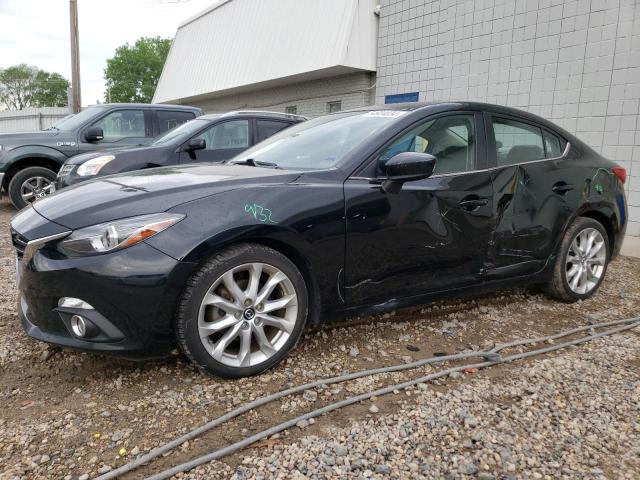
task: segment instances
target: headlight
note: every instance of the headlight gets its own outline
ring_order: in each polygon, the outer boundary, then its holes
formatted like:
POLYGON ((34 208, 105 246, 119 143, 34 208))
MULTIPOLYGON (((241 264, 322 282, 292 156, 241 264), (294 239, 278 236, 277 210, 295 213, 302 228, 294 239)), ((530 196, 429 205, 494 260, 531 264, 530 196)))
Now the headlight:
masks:
POLYGON ((129 218, 92 226, 77 230, 57 244, 60 251, 68 256, 83 256, 106 253, 130 247, 168 228, 183 219, 186 215, 176 214, 159 213, 129 218))
POLYGON ((61 168, 58 173, 58 177, 63 177, 68 175, 75 167, 75 165, 71 164, 64 164, 61 168))
POLYGON ((77 174, 81 176, 90 176, 97 175, 103 167, 116 158, 112 155, 104 155, 89 160, 79 166, 77 174))

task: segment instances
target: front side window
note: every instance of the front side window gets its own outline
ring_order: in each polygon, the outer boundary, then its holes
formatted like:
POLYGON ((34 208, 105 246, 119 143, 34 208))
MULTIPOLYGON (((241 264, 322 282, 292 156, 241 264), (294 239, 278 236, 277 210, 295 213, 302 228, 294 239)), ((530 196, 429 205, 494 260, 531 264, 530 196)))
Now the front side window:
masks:
POLYGON ((545 151, 543 141, 541 128, 524 123, 507 119, 494 118, 492 122, 495 138, 497 165, 502 166, 537 160, 545 158, 545 151))
POLYGON ((384 174, 386 162, 395 155, 405 152, 427 153, 436 157, 436 165, 434 174, 445 174, 469 171, 475 169, 474 126, 474 115, 455 115, 437 118, 423 123, 403 135, 382 151, 378 161, 378 174, 384 174))
POLYGON ((137 137, 145 137, 145 123, 143 110, 119 110, 110 113, 93 124, 92 126, 102 128, 105 142, 120 140, 118 139, 137 137))
POLYGON ((217 124, 206 130, 194 138, 205 140, 206 148, 208 150, 237 149, 249 147, 249 120, 233 120, 217 124))

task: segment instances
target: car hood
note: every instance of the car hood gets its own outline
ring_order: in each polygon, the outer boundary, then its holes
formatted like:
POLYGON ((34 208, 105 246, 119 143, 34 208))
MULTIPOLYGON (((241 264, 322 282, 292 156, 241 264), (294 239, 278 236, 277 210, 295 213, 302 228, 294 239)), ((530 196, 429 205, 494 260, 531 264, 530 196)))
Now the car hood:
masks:
POLYGON ((67 228, 74 229, 122 218, 166 211, 178 205, 232 189, 288 183, 298 178, 301 172, 237 165, 203 164, 175 167, 163 167, 109 176, 75 185, 60 191, 33 204, 34 209, 45 218, 67 228))
POLYGON ((0 135, 0 144, 10 146, 16 144, 22 145, 26 143, 36 142, 41 143, 56 137, 60 136, 62 132, 54 130, 46 130, 48 131, 25 132, 5 133, 0 135))
POLYGON ((152 154, 156 151, 166 147, 167 146, 159 147, 161 146, 154 147, 141 145, 143 146, 129 147, 123 147, 85 153, 73 156, 68 159, 64 164, 71 165, 80 165, 91 159, 107 155, 112 155, 118 158, 125 158, 130 156, 134 156, 140 153, 148 154, 152 154))

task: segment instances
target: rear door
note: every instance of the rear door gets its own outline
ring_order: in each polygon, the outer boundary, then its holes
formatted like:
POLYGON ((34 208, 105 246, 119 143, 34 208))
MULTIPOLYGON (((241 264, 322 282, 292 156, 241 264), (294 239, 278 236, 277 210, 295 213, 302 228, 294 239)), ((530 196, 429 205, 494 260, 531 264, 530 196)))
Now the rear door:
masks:
POLYGON ((180 153, 180 163, 206 162, 220 162, 234 157, 249 147, 253 136, 251 120, 246 118, 235 118, 214 123, 198 134, 191 139, 202 139, 206 142, 204 149, 180 153))
POLYGON ((556 133, 525 118, 496 114, 486 114, 489 159, 492 165, 492 177, 494 188, 494 234, 488 254, 487 278, 492 279, 531 274, 543 268, 552 253, 564 225, 578 204, 580 193, 576 185, 578 179, 573 178, 564 157, 567 142, 556 133))
POLYGON ((490 174, 486 167, 483 119, 482 114, 473 112, 455 112, 428 117, 392 141, 374 158, 369 166, 344 182, 347 226, 345 282, 346 300, 352 305, 381 302, 479 283, 491 229, 492 193, 490 174), (437 157, 435 173, 428 179, 405 183, 398 194, 385 193, 380 187, 385 162, 398 153, 408 151, 429 153, 437 157))

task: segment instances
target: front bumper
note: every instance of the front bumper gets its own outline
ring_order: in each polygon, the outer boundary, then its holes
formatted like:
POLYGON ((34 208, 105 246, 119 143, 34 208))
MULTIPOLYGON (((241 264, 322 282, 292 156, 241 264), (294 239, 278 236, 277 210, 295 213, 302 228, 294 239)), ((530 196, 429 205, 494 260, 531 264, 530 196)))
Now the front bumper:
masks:
MULTIPOLYGON (((63 257, 51 244, 45 245, 18 267, 20 272, 18 309, 22 326, 29 336, 48 343, 88 351, 97 351, 135 359, 167 356, 174 343, 172 321, 177 301, 187 280, 196 265, 178 261, 141 241, 135 246, 109 254, 75 258, 63 257), (73 333, 69 321, 73 314, 85 316, 100 331, 90 338, 80 338, 73 333), (57 306, 63 296, 81 299, 93 307, 91 311, 57 306)), ((28 235, 20 232, 22 237, 29 239, 28 235)))

